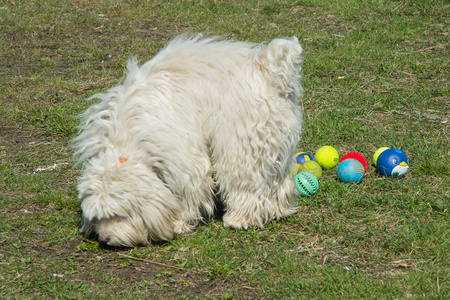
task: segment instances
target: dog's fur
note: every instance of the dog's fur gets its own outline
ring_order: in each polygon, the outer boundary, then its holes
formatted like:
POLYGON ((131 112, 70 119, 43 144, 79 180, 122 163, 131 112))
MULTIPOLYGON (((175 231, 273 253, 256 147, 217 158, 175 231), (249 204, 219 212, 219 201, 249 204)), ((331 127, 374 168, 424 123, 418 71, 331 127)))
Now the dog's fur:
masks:
POLYGON ((74 140, 75 153, 83 169, 77 188, 82 202, 83 219, 81 231, 87 234, 98 234, 98 240, 114 246, 134 246, 148 244, 152 240, 167 240, 178 234, 189 232, 205 217, 212 216, 214 209, 213 192, 219 194, 225 206, 223 221, 225 227, 248 229, 249 225, 262 227, 267 221, 291 215, 297 210, 291 201, 295 191, 293 182, 288 174, 301 129, 301 113, 298 101, 302 93, 299 78, 302 49, 297 39, 276 39, 267 44, 229 41, 208 37, 183 35, 176 38, 151 60, 139 67, 136 59, 129 60, 127 75, 121 84, 103 93, 92 96, 102 100, 88 109, 82 116, 79 135, 74 140))

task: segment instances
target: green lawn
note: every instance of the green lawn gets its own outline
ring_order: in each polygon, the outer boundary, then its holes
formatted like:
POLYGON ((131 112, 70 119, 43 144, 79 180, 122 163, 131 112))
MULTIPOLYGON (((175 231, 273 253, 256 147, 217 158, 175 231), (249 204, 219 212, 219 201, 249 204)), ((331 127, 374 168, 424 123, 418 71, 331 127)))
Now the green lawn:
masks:
POLYGON ((450 298, 450 176, 449 19, 450 5, 447 1, 395 0, 211 1, 55 1, 0 1, 0 298, 5 299, 141 299, 445 299, 450 298), (338 182, 334 169, 324 171, 317 195, 298 198, 299 212, 292 217, 270 223, 263 229, 240 231, 224 229, 219 219, 201 225, 191 234, 179 236, 172 241, 134 249, 105 248, 96 241, 85 239, 78 230, 82 212, 75 188, 80 169, 74 168, 69 141, 76 134, 77 115, 92 104, 85 98, 116 85, 122 75, 128 58, 136 54, 141 61, 148 60, 173 37, 184 32, 195 32, 257 42, 296 35, 304 48, 303 83, 306 92, 303 99, 304 121, 300 149, 313 154, 320 146, 331 145, 342 154, 351 151, 361 152, 369 162, 367 173, 359 185, 338 182), (411 169, 403 179, 381 179, 372 163, 373 152, 383 146, 402 149, 408 157, 411 169))

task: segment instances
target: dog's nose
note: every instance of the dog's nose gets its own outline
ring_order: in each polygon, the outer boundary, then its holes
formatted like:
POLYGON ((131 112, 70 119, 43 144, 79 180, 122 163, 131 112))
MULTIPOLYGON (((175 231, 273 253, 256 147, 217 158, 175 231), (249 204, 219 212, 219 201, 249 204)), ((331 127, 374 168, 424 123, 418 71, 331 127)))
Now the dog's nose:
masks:
POLYGON ((109 237, 103 235, 99 235, 98 238, 99 241, 104 243, 108 243, 110 239, 109 237))

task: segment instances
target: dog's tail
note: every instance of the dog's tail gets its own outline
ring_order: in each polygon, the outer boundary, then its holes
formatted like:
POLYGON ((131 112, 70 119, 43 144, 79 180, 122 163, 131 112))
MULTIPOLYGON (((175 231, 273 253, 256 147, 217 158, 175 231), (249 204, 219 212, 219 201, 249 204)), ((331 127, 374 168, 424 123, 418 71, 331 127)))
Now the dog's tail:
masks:
POLYGON ((302 48, 296 37, 292 37, 291 39, 273 39, 270 43, 263 47, 257 57, 258 62, 266 71, 271 80, 275 81, 275 84, 280 86, 282 90, 292 92, 298 97, 299 97, 302 91, 300 83, 301 64, 302 62, 301 56, 302 52, 302 48))

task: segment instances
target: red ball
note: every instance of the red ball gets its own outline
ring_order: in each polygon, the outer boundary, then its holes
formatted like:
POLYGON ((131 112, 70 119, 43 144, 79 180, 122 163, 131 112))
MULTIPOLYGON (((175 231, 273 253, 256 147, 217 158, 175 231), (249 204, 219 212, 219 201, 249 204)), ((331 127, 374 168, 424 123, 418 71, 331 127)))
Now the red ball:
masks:
POLYGON ((364 172, 366 172, 367 168, 367 162, 363 155, 358 152, 349 152, 345 154, 341 157, 339 163, 346 159, 354 159, 358 161, 362 164, 364 168, 364 172))

